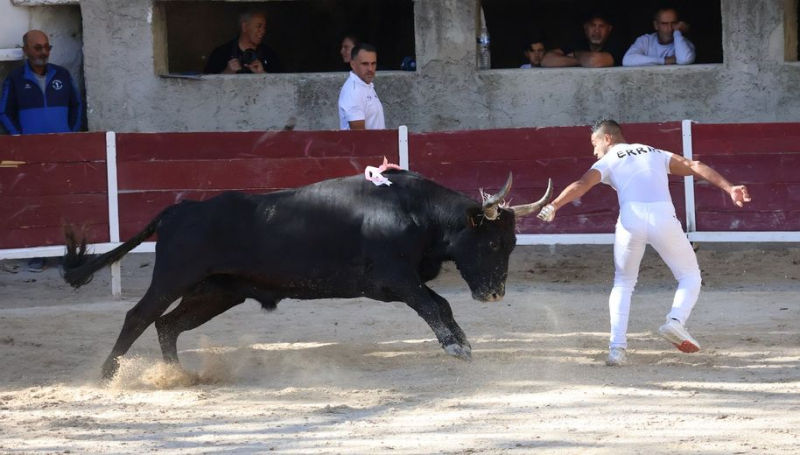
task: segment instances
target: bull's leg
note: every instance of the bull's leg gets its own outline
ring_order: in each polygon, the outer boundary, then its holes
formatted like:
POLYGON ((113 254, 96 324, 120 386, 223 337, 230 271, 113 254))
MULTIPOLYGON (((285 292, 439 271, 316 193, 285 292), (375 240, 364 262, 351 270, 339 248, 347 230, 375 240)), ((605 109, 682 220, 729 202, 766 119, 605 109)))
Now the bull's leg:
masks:
POLYGON ((467 349, 461 344, 454 333, 443 320, 441 314, 438 302, 430 296, 428 292, 423 291, 425 295, 416 296, 413 298, 403 300, 423 318, 431 328, 445 351, 449 354, 463 360, 471 360, 471 355, 467 349))
POLYGON ((151 284, 144 296, 132 309, 127 312, 123 326, 116 342, 111 352, 102 367, 102 375, 104 379, 111 379, 116 373, 119 367, 119 357, 125 354, 146 328, 168 308, 172 302, 180 296, 180 290, 170 287, 171 291, 164 291, 162 286, 151 284))
POLYGON ((444 324, 448 327, 455 337, 459 344, 461 344, 468 355, 471 356, 471 346, 464 332, 457 323, 454 318, 453 313, 448 301, 426 286, 428 293, 438 305, 440 316, 444 324))
MULTIPOLYGON (((375 271, 374 285, 377 292, 369 297, 385 301, 402 301, 416 311, 418 315, 426 321, 433 331, 444 350, 449 354, 463 360, 471 360, 471 355, 443 319, 439 301, 433 297, 434 293, 421 281, 417 270, 398 267, 398 261, 378 261, 379 264, 392 264, 384 269, 375 271), (405 283, 400 288, 397 283, 405 283)), ((446 301, 439 297, 444 303, 450 320, 452 320, 452 313, 446 301)), ((453 326, 457 328, 463 338, 463 333, 453 321, 453 326)))
POLYGON ((200 294, 194 293, 185 295, 178 307, 169 313, 157 319, 155 323, 164 361, 168 363, 179 364, 177 349, 177 338, 183 332, 196 328, 228 310, 244 302, 245 298, 236 294, 229 293, 217 288, 200 294))

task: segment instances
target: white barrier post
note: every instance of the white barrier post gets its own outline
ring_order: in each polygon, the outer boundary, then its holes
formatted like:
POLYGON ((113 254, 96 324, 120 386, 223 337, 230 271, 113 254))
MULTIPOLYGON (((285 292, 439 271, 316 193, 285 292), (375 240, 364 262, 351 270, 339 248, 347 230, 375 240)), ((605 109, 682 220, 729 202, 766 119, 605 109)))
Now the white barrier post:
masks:
MULTIPOLYGON (((108 207, 110 243, 120 243, 118 202, 118 186, 117 175, 116 152, 116 143, 115 132, 110 131, 106 133, 106 150, 107 172, 108 194, 108 207)), ((112 295, 116 298, 121 298, 121 271, 120 260, 112 264, 111 268, 112 280, 112 295)))
MULTIPOLYGON (((695 205, 694 182, 693 176, 686 176, 684 179, 685 199, 686 225, 687 235, 696 231, 696 214, 695 205)), ((692 135, 692 120, 682 120, 682 133, 683 153, 684 159, 693 160, 692 135)))
POLYGON ((405 170, 409 170, 409 157, 408 134, 408 130, 407 126, 403 125, 399 127, 398 132, 399 166, 405 170))

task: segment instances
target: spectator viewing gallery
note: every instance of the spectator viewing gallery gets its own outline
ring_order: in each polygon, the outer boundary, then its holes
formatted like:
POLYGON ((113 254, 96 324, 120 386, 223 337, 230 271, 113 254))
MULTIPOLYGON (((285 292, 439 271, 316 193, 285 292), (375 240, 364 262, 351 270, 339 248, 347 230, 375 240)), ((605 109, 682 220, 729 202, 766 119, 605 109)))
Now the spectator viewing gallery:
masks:
POLYGON ((792 121, 800 107, 794 102, 797 72, 792 62, 797 61, 797 0, 776 2, 700 0, 676 0, 677 17, 663 20, 672 30, 673 43, 641 38, 655 35, 653 11, 665 3, 659 1, 517 0, 480 0, 460 2, 458 9, 446 1, 360 0, 333 2, 326 0, 263 1, 169 0, 122 2, 112 1, 104 10, 88 3, 72 8, 78 28, 66 31, 77 40, 80 49, 65 51, 65 31, 53 37, 57 43, 54 62, 69 69, 81 93, 95 101, 84 112, 84 124, 91 131, 177 131, 334 130, 341 126, 336 115, 338 92, 351 67, 342 53, 357 41, 373 44, 378 52, 376 93, 381 97, 387 128, 406 125, 413 131, 424 131, 588 124, 602 114, 614 115, 622 121, 659 121, 687 117, 697 121, 724 122, 730 115, 742 121, 792 121), (640 51, 656 51, 654 67, 587 72, 574 68, 555 70, 545 63, 548 52, 568 50, 578 38, 586 39, 586 15, 599 9, 605 32, 595 38, 617 44, 614 59, 595 66, 618 66, 637 39, 643 39, 640 51), (241 41, 242 12, 258 11, 255 40, 241 41), (695 50, 675 57, 676 68, 661 68, 655 65, 672 64, 671 48, 684 45, 695 50), (217 76, 220 61, 227 63, 222 72, 235 73, 244 68, 265 75, 217 76), (128 36, 135 36, 139 45, 135 50, 124 44, 128 36), (273 55, 258 55, 259 46, 270 49, 273 55), (658 92, 646 89, 655 83, 663 85, 658 92), (479 52, 478 39, 484 40, 486 52, 479 52), (198 81, 191 83, 177 79, 185 76, 198 81), (226 67, 233 59, 240 69, 226 67), (748 90, 756 84, 761 90, 748 90))
MULTIPOLYGON (((535 36, 542 36, 547 50, 570 46, 583 31, 582 27, 588 16, 595 15, 603 16, 613 28, 609 38, 624 53, 641 35, 653 33, 653 15, 660 8, 665 6, 676 7, 681 19, 691 26, 687 35, 697 48, 697 57, 694 63, 722 63, 722 28, 720 0, 678 0, 666 3, 659 0, 628 0, 597 2, 582 0, 482 0, 486 23, 491 37, 492 68, 518 68, 526 62, 518 51, 535 36)), ((622 66, 620 62, 614 66, 622 66)))
POLYGON ((317 0, 248 2, 204 2, 168 1, 158 3, 165 8, 170 73, 202 73, 213 50, 223 43, 229 42, 239 31, 239 19, 242 13, 249 11, 263 13, 265 24, 262 43, 273 49, 280 64, 279 72, 295 73, 349 71, 349 65, 343 63, 340 51, 343 37, 350 35, 375 45, 381 56, 380 69, 400 70, 404 59, 414 57, 415 47, 412 0, 385 0, 378 2, 366 0, 331 1, 317 0))

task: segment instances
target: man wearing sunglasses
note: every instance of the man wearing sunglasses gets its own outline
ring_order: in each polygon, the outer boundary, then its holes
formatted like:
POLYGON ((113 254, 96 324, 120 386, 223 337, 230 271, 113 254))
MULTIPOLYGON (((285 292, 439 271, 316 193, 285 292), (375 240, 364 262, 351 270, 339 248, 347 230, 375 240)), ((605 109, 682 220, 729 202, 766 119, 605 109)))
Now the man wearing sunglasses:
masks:
POLYGON ((81 102, 77 88, 70 74, 65 68, 48 62, 52 47, 46 34, 38 30, 31 30, 23 36, 23 51, 26 61, 23 66, 12 71, 5 80, 0 98, 0 121, 9 134, 17 135, 22 134, 60 133, 79 131, 81 124, 81 102))
MULTIPOLYGON (((38 30, 31 30, 23 36, 23 53, 26 59, 23 65, 10 72, 3 84, 0 100, 0 122, 8 133, 13 135, 74 132, 79 130, 81 125, 81 102, 77 88, 69 72, 63 67, 48 63, 52 47, 46 34, 38 30)), ((31 258, 28 264, 28 270, 32 272, 41 272, 47 265, 46 258, 31 258)))

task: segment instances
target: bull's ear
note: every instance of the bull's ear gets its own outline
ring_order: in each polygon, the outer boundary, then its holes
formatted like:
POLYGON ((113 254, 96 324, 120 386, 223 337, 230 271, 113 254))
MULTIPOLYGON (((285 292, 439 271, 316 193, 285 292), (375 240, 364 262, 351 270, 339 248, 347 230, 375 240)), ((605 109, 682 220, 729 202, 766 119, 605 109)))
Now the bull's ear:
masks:
POLYGON ((478 207, 479 208, 473 208, 467 209, 466 213, 467 219, 467 227, 472 228, 476 228, 483 221, 484 215, 482 208, 478 207))

